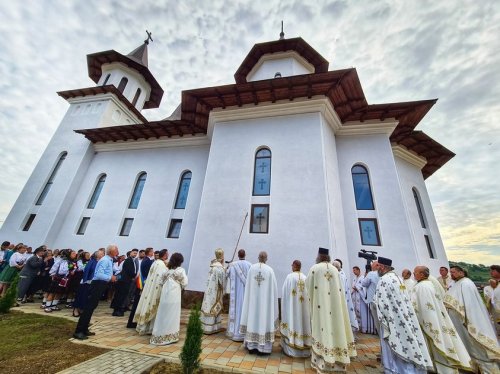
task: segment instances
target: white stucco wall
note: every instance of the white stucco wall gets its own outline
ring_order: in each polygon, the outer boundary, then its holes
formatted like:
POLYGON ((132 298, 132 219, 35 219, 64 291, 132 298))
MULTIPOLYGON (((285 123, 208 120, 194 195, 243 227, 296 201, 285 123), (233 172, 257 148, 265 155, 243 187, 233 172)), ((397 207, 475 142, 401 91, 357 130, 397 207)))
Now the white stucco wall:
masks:
MULTIPOLYGON (((27 243, 34 247, 44 244, 52 245, 59 234, 59 230, 66 218, 66 214, 76 195, 83 178, 94 156, 94 151, 92 145, 83 135, 75 133, 74 130, 98 127, 108 124, 106 114, 109 108, 113 108, 117 105, 111 97, 104 95, 71 99, 71 104, 61 122, 6 219, 0 230, 0 235, 10 241, 27 243), (52 170, 63 152, 67 152, 67 156, 59 169, 49 192, 40 206, 35 204, 51 174, 52 170), (24 224, 30 214, 36 214, 36 218, 28 231, 22 231, 24 224)), ((122 108, 127 116, 132 116, 126 108, 122 108)))
POLYGON ((208 146, 194 146, 107 152, 100 152, 95 155, 77 193, 58 236, 54 243, 55 247, 83 248, 89 251, 93 251, 100 247, 115 243, 122 254, 133 248, 143 249, 150 246, 156 249, 168 248, 170 253, 181 252, 185 258, 185 265, 187 269, 203 185, 208 154, 208 146), (185 170, 191 170, 192 176, 186 208, 182 210, 176 210, 177 218, 183 219, 180 237, 176 239, 166 237, 181 175, 185 170), (147 177, 137 210, 127 208, 139 173, 147 171, 147 177), (101 174, 106 174, 106 180, 95 209, 86 209, 98 178, 101 174), (135 218, 129 236, 119 236, 124 217, 135 218), (85 235, 76 235, 82 216, 91 216, 85 235))
POLYGON ((294 259, 302 260, 304 272, 315 262, 318 246, 329 246, 330 241, 321 133, 321 118, 319 113, 235 121, 215 124, 191 259, 188 290, 204 290, 210 262, 214 257, 214 249, 220 247, 224 248, 226 260, 231 260, 245 212, 250 212, 252 202, 259 203, 267 198, 252 197, 253 172, 255 151, 262 146, 268 146, 272 153, 272 165, 269 234, 249 233, 250 216, 246 222, 239 246, 247 251, 247 260, 256 263, 258 254, 261 250, 268 251, 268 264, 274 268, 280 289, 285 277, 291 270, 291 264, 294 259))
POLYGON ((384 134, 374 135, 342 136, 337 137, 337 145, 339 164, 339 171, 342 194, 349 260, 349 267, 356 265, 363 269, 366 261, 357 257, 359 249, 373 250, 378 251, 378 255, 391 258, 396 271, 400 272, 403 268, 415 265, 418 261, 398 180, 397 170, 388 136, 384 134), (364 165, 368 170, 375 207, 375 211, 356 211, 355 200, 351 172, 351 168, 358 163, 364 165), (358 224, 358 218, 377 218, 381 242, 381 246, 362 246, 358 224))
POLYGON ((255 81, 274 78, 276 73, 280 72, 282 77, 314 73, 314 67, 305 61, 298 54, 285 52, 262 56, 254 68, 247 76, 247 81, 255 81))
MULTIPOLYGON (((418 264, 428 266, 434 276, 439 276, 439 267, 444 266, 448 267, 448 262, 447 258, 429 197, 425 183, 420 169, 406 161, 398 157, 395 158, 401 191, 403 196, 414 243, 417 250, 417 254, 418 264), (423 229, 421 225, 412 190, 415 187, 419 194, 427 226, 427 230, 423 229), (430 258, 425 241, 424 235, 427 231, 430 235, 431 241, 435 255, 435 259, 430 258)), ((412 272, 414 267, 411 267, 412 272)))
POLYGON ((346 240, 346 230, 344 222, 344 211, 342 203, 343 198, 341 189, 337 151, 336 140, 334 132, 323 116, 321 118, 322 122, 321 129, 323 144, 324 161, 323 168, 325 175, 327 200, 326 202, 329 214, 330 240, 329 248, 332 260, 337 258, 342 260, 344 267, 348 267, 348 261, 349 257, 346 240))

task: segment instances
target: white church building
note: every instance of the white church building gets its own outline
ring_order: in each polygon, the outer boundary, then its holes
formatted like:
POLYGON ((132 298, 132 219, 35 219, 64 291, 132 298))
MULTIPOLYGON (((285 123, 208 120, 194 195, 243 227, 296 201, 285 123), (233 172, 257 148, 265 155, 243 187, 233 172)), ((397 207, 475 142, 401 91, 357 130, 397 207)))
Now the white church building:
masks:
POLYGON ((345 269, 366 264, 357 254, 361 249, 377 251, 380 256, 392 258, 396 270, 426 263, 435 275, 439 266, 447 265, 447 258, 424 181, 453 157, 453 153, 416 128, 437 100, 368 104, 355 68, 328 71, 329 62, 301 38, 282 39, 254 45, 234 75, 235 82, 227 85, 183 91, 180 104, 171 116, 160 121, 147 121, 140 111, 159 107, 164 92, 148 67, 148 42, 126 55, 112 50, 87 55, 88 72, 95 85, 57 93, 69 103, 68 110, 0 230, 0 239, 26 243, 34 247, 45 243, 51 248, 82 248, 90 252, 114 242, 122 254, 133 248, 154 247, 184 254, 190 290, 204 290, 209 264, 217 247, 225 249, 226 260, 231 260, 240 233, 239 248, 246 248, 248 261, 256 262, 259 251, 265 250, 281 284, 295 259, 301 259, 305 273, 314 264, 318 247, 330 248, 331 257, 343 260, 345 269))

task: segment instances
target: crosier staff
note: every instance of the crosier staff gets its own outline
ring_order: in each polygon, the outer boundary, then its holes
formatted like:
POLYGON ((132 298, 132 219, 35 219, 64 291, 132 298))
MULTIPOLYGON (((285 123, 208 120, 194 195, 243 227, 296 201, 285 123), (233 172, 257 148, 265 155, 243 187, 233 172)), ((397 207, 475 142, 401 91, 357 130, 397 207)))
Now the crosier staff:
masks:
POLYGON ((226 261, 224 262, 228 264, 231 263, 235 260, 234 259, 235 255, 238 248, 238 246, 242 233, 246 220, 248 216, 248 212, 247 211, 243 221, 237 242, 234 249, 233 254, 231 261, 226 261))

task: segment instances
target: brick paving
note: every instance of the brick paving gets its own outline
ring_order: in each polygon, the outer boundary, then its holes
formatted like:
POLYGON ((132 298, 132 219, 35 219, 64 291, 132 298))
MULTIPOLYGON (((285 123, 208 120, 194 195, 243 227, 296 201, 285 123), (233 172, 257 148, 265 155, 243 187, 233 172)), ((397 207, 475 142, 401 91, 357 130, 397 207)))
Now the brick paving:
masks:
MULTIPOLYGON (((113 317, 107 303, 102 302, 93 314, 91 330, 97 334, 84 341, 69 339, 75 343, 113 349, 113 351, 60 372, 65 374, 74 373, 90 373, 89 364, 96 373, 103 374, 118 372, 127 374, 140 373, 160 361, 179 362, 178 357, 181 351, 186 332, 186 327, 189 315, 189 310, 182 310, 181 319, 180 342, 166 346, 155 346, 149 344, 149 336, 139 336, 135 330, 126 328, 128 313, 123 317, 113 317), (88 368, 81 372, 82 366, 88 368), (128 366, 124 366, 125 361, 128 366)), ((202 343, 201 365, 206 368, 212 368, 228 372, 243 373, 263 372, 268 373, 314 373, 310 365, 310 359, 290 358, 281 352, 279 337, 275 341, 272 353, 267 356, 252 355, 239 343, 228 340, 222 332, 214 335, 204 335, 202 343)), ((349 364, 348 373, 367 374, 384 373, 376 358, 380 351, 378 338, 372 335, 356 334, 358 356, 349 364)), ((40 309, 38 304, 24 304, 17 310, 65 318, 76 321, 78 319, 71 316, 71 308, 49 314, 40 309)), ((227 321, 226 314, 223 321, 227 321)))

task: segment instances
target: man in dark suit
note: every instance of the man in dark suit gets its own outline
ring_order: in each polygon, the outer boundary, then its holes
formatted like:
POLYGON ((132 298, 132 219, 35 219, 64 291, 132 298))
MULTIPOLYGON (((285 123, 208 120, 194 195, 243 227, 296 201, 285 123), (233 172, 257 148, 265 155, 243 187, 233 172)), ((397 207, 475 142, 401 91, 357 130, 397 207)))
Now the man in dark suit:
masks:
POLYGON ((43 255, 46 250, 46 246, 39 246, 35 251, 34 255, 27 260, 25 265, 19 274, 18 295, 17 302, 25 302, 28 291, 32 283, 36 278, 41 269, 43 262, 43 255))
MULTIPOLYGON (((149 271, 154 261, 154 248, 146 248, 145 252, 145 256, 141 263, 140 267, 140 271, 142 280, 141 284, 146 281, 149 271)), ((135 293, 134 302, 128 319, 127 328, 134 328, 138 325, 133 321, 142 290, 142 289, 137 288, 135 293)))
POLYGON ((124 315, 125 305, 125 301, 131 285, 135 280, 136 275, 137 271, 136 265, 134 260, 137 255, 138 251, 137 249, 133 249, 130 253, 129 257, 124 261, 119 277, 115 285, 115 295, 113 300, 111 304, 114 309, 113 316, 120 317, 124 315))

